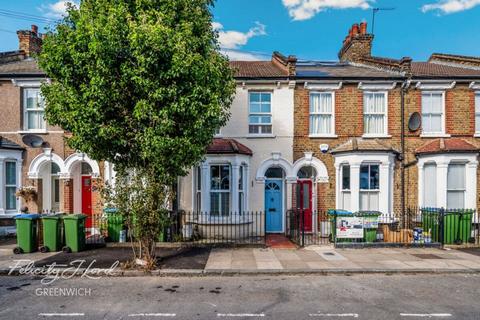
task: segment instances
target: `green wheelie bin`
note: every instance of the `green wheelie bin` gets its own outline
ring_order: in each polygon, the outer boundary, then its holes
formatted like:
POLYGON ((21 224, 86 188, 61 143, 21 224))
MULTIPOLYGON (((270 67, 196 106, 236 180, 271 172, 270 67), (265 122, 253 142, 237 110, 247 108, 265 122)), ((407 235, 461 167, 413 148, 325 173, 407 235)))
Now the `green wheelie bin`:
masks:
POLYGON ((81 251, 85 249, 86 240, 85 229, 85 222, 87 215, 81 214, 72 214, 63 216, 65 235, 65 245, 61 251, 68 253, 73 252, 77 252, 81 251))
POLYGON ((381 214, 381 212, 377 211, 359 211, 354 214, 355 216, 363 218, 364 234, 364 236, 363 241, 367 243, 371 243, 376 241, 376 237, 378 228, 378 218, 381 214))
POLYGON ((38 246, 37 231, 37 222, 40 217, 40 214, 21 214, 14 217, 16 221, 17 239, 17 246, 13 250, 14 254, 26 253, 30 253, 36 251, 38 246))
POLYGON ((457 244, 468 243, 471 237, 473 210, 451 210, 453 211, 446 210, 444 218, 444 244, 457 244))
POLYGON ((117 209, 115 208, 107 208, 103 210, 107 217, 107 224, 108 236, 111 242, 119 242, 120 238, 120 233, 123 229, 124 225, 124 220, 121 214, 119 214, 117 209))
POLYGON ((63 214, 55 214, 53 215, 42 215, 43 233, 43 246, 39 248, 41 252, 54 252, 62 250, 63 240, 63 236, 62 229, 63 225, 62 220, 63 214))

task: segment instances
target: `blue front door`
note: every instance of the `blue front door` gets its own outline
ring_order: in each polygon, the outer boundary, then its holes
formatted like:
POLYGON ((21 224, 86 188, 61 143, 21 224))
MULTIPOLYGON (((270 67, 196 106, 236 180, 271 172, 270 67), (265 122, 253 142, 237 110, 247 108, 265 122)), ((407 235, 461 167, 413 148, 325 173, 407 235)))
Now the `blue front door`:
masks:
POLYGON ((283 231, 283 221, 282 198, 282 180, 267 180, 265 184, 265 200, 266 222, 266 231, 270 233, 281 232, 283 231))

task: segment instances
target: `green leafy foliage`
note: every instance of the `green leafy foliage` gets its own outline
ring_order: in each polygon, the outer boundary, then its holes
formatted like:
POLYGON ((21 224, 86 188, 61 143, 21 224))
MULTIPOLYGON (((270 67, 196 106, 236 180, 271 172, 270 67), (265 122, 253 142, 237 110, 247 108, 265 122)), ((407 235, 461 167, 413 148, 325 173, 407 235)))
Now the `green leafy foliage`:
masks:
POLYGON ((122 201, 118 197, 115 204, 137 212, 136 216, 141 240, 149 247, 159 231, 150 227, 153 221, 161 220, 161 211, 166 209, 176 179, 201 160, 216 130, 225 124, 229 116, 229 108, 236 86, 226 58, 219 53, 216 32, 212 30, 211 0, 82 0, 79 8, 70 7, 68 14, 45 38, 39 60, 40 66, 51 80, 50 84, 41 87, 47 104, 46 115, 49 124, 58 125, 70 132, 68 143, 70 147, 88 154, 92 159, 111 161, 120 173, 137 172, 148 187, 137 191, 135 201, 128 193, 122 201), (148 205, 139 209, 136 203, 142 196, 148 205))

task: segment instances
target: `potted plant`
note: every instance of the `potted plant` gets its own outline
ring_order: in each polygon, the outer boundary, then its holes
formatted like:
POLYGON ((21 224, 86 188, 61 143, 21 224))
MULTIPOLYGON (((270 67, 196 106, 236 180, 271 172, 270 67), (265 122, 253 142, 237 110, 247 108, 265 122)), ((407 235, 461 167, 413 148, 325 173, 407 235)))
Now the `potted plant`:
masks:
POLYGON ((21 197, 23 199, 27 202, 31 201, 35 201, 37 196, 37 193, 34 187, 32 186, 22 186, 17 190, 16 195, 17 197, 21 197))

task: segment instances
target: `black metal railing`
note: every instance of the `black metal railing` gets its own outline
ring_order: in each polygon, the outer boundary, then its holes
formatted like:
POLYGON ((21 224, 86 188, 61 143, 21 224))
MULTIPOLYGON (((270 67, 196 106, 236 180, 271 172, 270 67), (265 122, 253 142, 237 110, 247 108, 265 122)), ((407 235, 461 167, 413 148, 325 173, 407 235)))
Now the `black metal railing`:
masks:
MULTIPOLYGON (((179 242, 198 244, 265 244, 265 216, 264 212, 258 211, 251 211, 239 213, 235 212, 224 214, 201 212, 171 211, 166 218, 162 228, 158 235, 158 242, 170 243, 179 242)), ((87 242, 90 234, 90 241, 95 242, 102 238, 112 242, 127 241, 135 237, 135 226, 130 226, 130 230, 125 230, 129 228, 122 221, 121 215, 114 213, 91 217, 92 221, 90 224, 86 223, 87 242), (95 227, 89 229, 87 225, 95 227)))
POLYGON ((318 211, 298 210, 289 210, 286 214, 286 234, 290 240, 300 246, 317 245, 332 243, 338 246, 346 246, 358 244, 367 245, 405 245, 428 246, 451 245, 473 245, 480 246, 480 219, 476 210, 466 209, 419 208, 413 207, 407 209, 405 213, 393 214, 385 214, 373 211, 361 211, 352 214, 341 210, 318 211))

